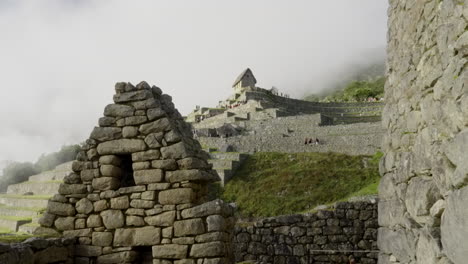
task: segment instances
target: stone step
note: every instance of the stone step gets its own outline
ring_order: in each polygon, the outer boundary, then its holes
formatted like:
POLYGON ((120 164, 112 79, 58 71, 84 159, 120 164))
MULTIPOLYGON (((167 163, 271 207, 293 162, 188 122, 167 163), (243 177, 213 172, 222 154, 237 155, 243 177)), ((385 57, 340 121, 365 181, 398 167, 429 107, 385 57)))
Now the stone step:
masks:
POLYGON ((35 230, 39 227, 40 227, 40 225, 36 223, 28 223, 26 224, 20 225, 18 229, 18 232, 23 233, 33 234, 35 230))
POLYGON ((0 205, 0 216, 7 216, 26 217, 34 217, 40 215, 40 208, 20 207, 15 207, 0 205))
POLYGON ((61 181, 39 182, 28 181, 26 182, 19 183, 17 184, 9 185, 7 189, 7 194, 20 194, 31 193, 35 195, 51 195, 56 194, 61 183, 61 181))
POLYGON ((223 159, 212 159, 207 162, 213 165, 213 169, 226 169, 233 170, 237 168, 239 166, 240 162, 235 160, 223 159))
POLYGON ((17 232, 20 226, 31 222, 31 219, 14 217, 8 216, 0 216, 0 228, 5 229, 7 229, 12 231, 17 232))
POLYGON ((248 154, 241 153, 237 152, 213 152, 209 153, 211 158, 214 159, 224 159, 238 161, 242 162, 244 160, 248 157, 248 154))
POLYGON ((215 170, 221 180, 221 185, 223 186, 230 180, 232 176, 232 172, 231 170, 223 169, 219 169, 215 170))
POLYGON ((13 195, 4 194, 0 195, 0 203, 10 207, 27 207, 46 208, 48 203, 48 199, 49 199, 53 196, 35 196, 13 195))

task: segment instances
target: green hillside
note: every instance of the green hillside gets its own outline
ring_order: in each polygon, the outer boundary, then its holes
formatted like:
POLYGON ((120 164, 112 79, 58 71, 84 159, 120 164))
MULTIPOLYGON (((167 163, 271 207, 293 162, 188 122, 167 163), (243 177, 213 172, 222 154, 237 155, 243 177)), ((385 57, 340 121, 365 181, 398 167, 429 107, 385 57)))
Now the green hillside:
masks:
POLYGON ((225 187, 222 196, 225 200, 236 203, 239 209, 240 214, 244 216, 252 216, 256 217, 289 214, 308 211, 318 205, 330 203, 354 196, 373 194, 377 194, 377 188, 380 177, 378 171, 378 161, 381 156, 380 152, 373 157, 363 156, 349 156, 344 154, 330 153, 256 153, 250 157, 236 173, 232 180, 225 187))

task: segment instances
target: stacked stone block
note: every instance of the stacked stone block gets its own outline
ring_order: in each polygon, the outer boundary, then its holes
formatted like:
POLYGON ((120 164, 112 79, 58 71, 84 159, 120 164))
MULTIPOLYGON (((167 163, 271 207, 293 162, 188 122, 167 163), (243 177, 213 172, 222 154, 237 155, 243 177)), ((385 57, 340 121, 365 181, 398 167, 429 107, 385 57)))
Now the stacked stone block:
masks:
POLYGON ((468 90, 468 72, 466 67, 468 51, 468 1, 458 0, 397 1, 391 0, 389 8, 388 58, 388 73, 385 94, 386 104, 382 122, 386 131, 383 143, 384 156, 380 170, 383 176, 379 190, 380 197, 379 212, 379 247, 382 253, 379 260, 381 264, 394 263, 448 263, 465 264, 468 260, 468 90))
POLYGON ((75 251, 76 263, 135 263, 174 264, 230 263, 229 231, 232 225, 232 209, 220 200, 206 202, 207 184, 218 180, 198 142, 193 139, 189 128, 171 102, 171 97, 162 93, 160 89, 142 82, 135 87, 129 83, 117 83, 115 87, 114 103, 105 107, 104 116, 99 119, 99 127, 95 127, 72 166, 73 173, 66 177, 57 194, 49 202, 47 211, 41 221, 42 231, 60 232, 66 237, 77 237, 79 241, 75 251))
POLYGON ((269 218, 258 221, 252 226, 244 227, 240 225, 236 226, 233 244, 234 248, 236 261, 253 261, 257 263, 293 264, 298 263, 348 263, 351 258, 355 259, 355 263, 368 264, 377 263, 377 230, 378 226, 377 219, 377 203, 359 202, 350 203, 344 202, 337 204, 333 210, 322 210, 312 214, 294 215, 289 215, 269 218))

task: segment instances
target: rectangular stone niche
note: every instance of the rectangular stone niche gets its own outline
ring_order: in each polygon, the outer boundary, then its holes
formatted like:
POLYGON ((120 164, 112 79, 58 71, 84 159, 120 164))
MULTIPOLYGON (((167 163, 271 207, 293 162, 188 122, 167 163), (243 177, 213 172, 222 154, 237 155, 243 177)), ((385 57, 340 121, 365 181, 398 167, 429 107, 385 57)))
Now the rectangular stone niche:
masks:
POLYGON ((121 160, 121 164, 120 167, 122 172, 121 177, 121 187, 129 187, 136 186, 134 178, 134 173, 132 163, 133 165, 131 154, 126 154, 128 155, 117 155, 120 160, 121 160))

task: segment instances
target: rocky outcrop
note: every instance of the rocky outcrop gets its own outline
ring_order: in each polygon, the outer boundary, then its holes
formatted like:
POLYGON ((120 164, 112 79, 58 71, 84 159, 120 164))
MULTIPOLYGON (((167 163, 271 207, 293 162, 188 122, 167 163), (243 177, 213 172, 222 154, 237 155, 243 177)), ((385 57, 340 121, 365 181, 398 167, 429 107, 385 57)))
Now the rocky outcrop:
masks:
POLYGON ((220 200, 207 201, 207 184, 220 180, 207 162, 207 154, 201 150, 200 144, 192 138, 190 129, 172 104, 170 96, 163 94, 159 88, 142 82, 135 87, 129 83, 117 83, 115 87, 114 103, 105 107, 104 117, 99 120, 100 126, 94 129, 72 165, 73 173, 65 177, 64 182, 49 203, 47 211, 40 222, 44 233, 61 232, 63 236, 77 238, 77 244, 74 249, 75 263, 231 263, 230 233, 233 223, 232 208, 220 200))
POLYGON ((409 1, 391 1, 389 11, 388 54, 388 72, 385 97, 386 103, 383 113, 383 123, 386 133, 383 143, 384 156, 380 170, 383 176, 380 186, 379 222, 381 226, 379 233, 380 263, 465 263, 468 258, 467 246, 468 242, 468 210, 466 204, 468 200, 468 72, 466 68, 468 51, 468 33, 466 29, 468 24, 468 7, 466 1, 447 0, 409 1))

